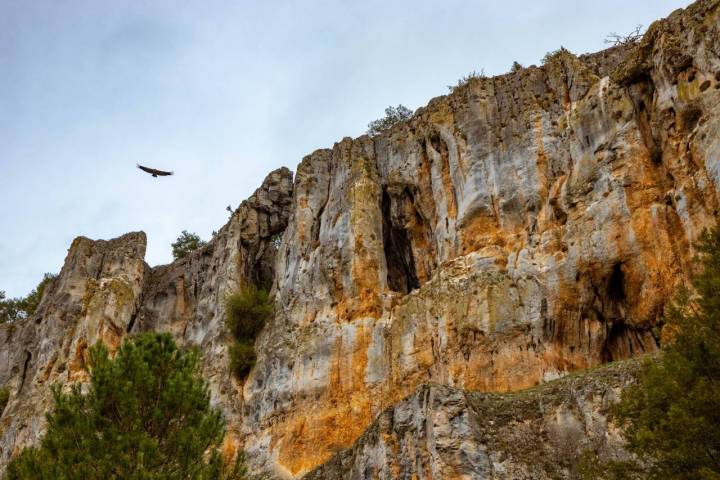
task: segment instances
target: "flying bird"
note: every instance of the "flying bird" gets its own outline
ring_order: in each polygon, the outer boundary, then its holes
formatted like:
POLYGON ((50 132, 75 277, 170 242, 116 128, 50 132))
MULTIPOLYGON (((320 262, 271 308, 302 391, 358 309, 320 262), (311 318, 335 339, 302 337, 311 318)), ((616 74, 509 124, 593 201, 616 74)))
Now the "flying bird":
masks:
POLYGON ((160 176, 169 176, 174 174, 174 172, 170 171, 164 171, 151 168, 147 167, 137 164, 137 167, 142 170, 152 175, 152 177, 158 178, 156 177, 160 176))

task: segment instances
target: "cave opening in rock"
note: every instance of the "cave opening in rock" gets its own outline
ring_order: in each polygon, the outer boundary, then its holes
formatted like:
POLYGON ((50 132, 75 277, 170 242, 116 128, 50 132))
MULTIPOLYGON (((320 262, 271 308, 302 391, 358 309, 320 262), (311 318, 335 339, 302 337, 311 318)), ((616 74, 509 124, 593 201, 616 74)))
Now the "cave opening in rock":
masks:
POLYGON ((641 353, 652 351, 658 348, 658 344, 651 330, 630 325, 621 320, 615 320, 610 324, 601 354, 601 359, 603 363, 629 358, 641 353))
POLYGON ((387 285, 393 291, 406 294, 420 286, 416 271, 415 263, 411 243, 404 226, 394 224, 391 215, 391 198, 387 191, 383 188, 382 203, 383 231, 383 244, 387 267, 387 285))
POLYGON ((626 300, 625 283, 624 273, 622 269, 622 264, 619 262, 614 265, 608 282, 607 293, 610 300, 616 303, 624 302, 626 300))
POLYGON ((616 321, 611 324, 601 355, 602 359, 604 363, 632 356, 633 352, 633 345, 630 336, 632 333, 622 321, 616 321))

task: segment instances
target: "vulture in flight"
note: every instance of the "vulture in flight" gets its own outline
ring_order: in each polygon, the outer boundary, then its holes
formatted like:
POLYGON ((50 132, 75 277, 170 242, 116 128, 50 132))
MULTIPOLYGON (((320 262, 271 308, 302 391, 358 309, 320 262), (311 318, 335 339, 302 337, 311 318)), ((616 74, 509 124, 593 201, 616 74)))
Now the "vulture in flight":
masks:
POLYGON ((170 171, 164 171, 151 168, 147 167, 137 164, 137 167, 142 170, 152 175, 152 177, 165 176, 173 175, 174 172, 170 171))

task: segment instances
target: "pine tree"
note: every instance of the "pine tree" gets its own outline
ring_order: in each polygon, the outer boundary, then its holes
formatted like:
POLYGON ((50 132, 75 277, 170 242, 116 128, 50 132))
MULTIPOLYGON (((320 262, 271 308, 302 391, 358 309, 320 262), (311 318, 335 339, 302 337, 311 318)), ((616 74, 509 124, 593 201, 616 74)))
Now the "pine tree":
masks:
POLYGON ((193 251, 206 245, 207 243, 200 238, 197 234, 188 232, 184 229, 173 244, 171 244, 173 257, 176 260, 184 258, 188 256, 193 251))
POLYGON ((111 358, 106 347, 100 343, 91 349, 91 379, 87 393, 83 394, 81 386, 76 384, 65 394, 59 386, 53 387, 54 409, 47 415, 48 429, 39 446, 26 449, 8 466, 7 480, 33 479, 82 480, 116 479, 149 480, 190 479, 194 480, 227 479, 243 479, 244 469, 240 461, 228 466, 218 451, 224 434, 224 422, 219 411, 210 407, 207 383, 199 375, 199 356, 196 350, 180 351, 168 334, 145 334, 123 342, 115 358, 111 358))
POLYGON ((389 106, 385 110, 385 117, 373 121, 369 123, 367 133, 370 136, 376 136, 398 124, 411 118, 413 114, 412 110, 400 104, 396 107, 389 106))

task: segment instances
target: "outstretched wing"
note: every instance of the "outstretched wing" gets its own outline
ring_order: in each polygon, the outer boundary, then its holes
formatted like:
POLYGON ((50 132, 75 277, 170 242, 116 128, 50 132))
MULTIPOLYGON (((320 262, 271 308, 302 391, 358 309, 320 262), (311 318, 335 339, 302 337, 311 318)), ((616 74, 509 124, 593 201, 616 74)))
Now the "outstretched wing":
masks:
POLYGON ((166 176, 173 175, 174 172, 170 171, 164 171, 151 168, 147 167, 137 164, 137 167, 142 170, 154 176, 166 176))

